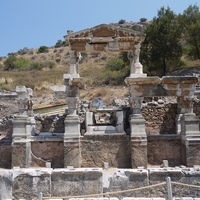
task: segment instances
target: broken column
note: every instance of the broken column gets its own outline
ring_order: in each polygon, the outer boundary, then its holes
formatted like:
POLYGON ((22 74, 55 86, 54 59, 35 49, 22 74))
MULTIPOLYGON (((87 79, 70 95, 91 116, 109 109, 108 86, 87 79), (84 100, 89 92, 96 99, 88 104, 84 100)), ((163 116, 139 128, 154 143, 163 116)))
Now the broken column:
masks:
POLYGON ((143 67, 139 60, 140 49, 141 45, 140 43, 136 44, 135 43, 133 50, 129 51, 127 55, 129 60, 130 60, 130 65, 131 69, 130 73, 130 77, 147 77, 147 74, 143 73, 143 67))
POLYGON ((178 114, 176 119, 177 129, 177 134, 180 134, 182 143, 182 160, 185 165, 189 167, 191 167, 195 165, 200 165, 199 157, 200 155, 200 138, 199 123, 199 119, 193 111, 193 103, 195 88, 196 84, 198 80, 197 77, 164 77, 162 82, 164 86, 165 89, 167 89, 168 93, 174 96, 177 96, 178 110, 178 114))
POLYGON ((83 81, 80 77, 78 73, 78 67, 79 61, 81 57, 80 53, 78 53, 71 51, 70 54, 70 62, 69 66, 68 71, 69 74, 64 74, 64 79, 66 90, 66 98, 68 106, 68 110, 69 112, 65 120, 65 124, 64 143, 64 167, 70 166, 77 167, 81 167, 81 158, 80 137, 80 119, 79 119, 77 106, 79 99, 79 88, 83 86, 83 81))
POLYGON ((128 53, 128 58, 130 59, 131 69, 130 76, 125 79, 126 84, 129 86, 130 101, 130 105, 132 112, 130 116, 129 123, 130 121, 131 151, 131 158, 132 168, 142 167, 140 166, 146 167, 147 165, 147 137, 145 129, 145 120, 141 113, 141 109, 143 98, 143 89, 141 83, 141 79, 145 81, 145 79, 147 75, 143 73, 143 69, 142 65, 139 61, 140 43, 139 43, 135 45, 134 44, 134 49, 128 53))
POLYGON ((142 167, 140 166, 146 167, 147 165, 147 136, 145 130, 145 120, 140 111, 142 103, 143 98, 139 97, 131 97, 130 101, 132 110, 132 114, 130 116, 130 121, 131 141, 131 158, 132 168, 133 168, 142 167))
POLYGON ((193 98, 191 97, 185 97, 183 103, 185 104, 182 104, 185 109, 185 113, 182 115, 181 124, 181 130, 182 148, 182 152, 184 152, 183 159, 184 162, 187 167, 192 167, 195 165, 200 165, 199 157, 200 155, 200 138, 199 123, 199 119, 193 111, 193 98))
POLYGON ((31 88, 27 88, 24 86, 17 86, 16 88, 18 107, 19 111, 16 117, 13 121, 13 132, 12 139, 13 137, 12 144, 12 167, 16 166, 23 167, 28 167, 30 166, 31 158, 31 147, 30 138, 32 134, 34 131, 35 121, 33 117, 33 112, 32 105, 33 107, 32 100, 32 90, 31 88))

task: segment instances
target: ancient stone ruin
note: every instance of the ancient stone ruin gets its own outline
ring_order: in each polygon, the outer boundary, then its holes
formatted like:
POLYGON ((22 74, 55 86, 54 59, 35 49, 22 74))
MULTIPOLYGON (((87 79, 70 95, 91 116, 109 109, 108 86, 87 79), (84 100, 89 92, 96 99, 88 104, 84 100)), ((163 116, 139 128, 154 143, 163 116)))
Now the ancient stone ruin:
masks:
MULTIPOLYGON (((68 68, 68 73, 63 75, 64 81, 64 86, 51 86, 54 91, 57 98, 65 98, 67 102, 66 113, 62 116, 57 116, 50 119, 46 118, 46 122, 42 121, 41 118, 35 117, 32 108, 32 91, 24 86, 18 86, 16 90, 19 108, 18 115, 13 120, 13 126, 12 141, 5 143, 0 148, 2 155, 7 151, 7 158, 0 159, 0 163, 1 167, 20 168, 42 167, 53 168, 103 168, 134 168, 141 169, 142 177, 151 171, 144 171, 150 167, 191 167, 200 165, 200 152, 199 150, 200 144, 199 117, 193 112, 194 104, 194 96, 198 79, 193 76, 181 76, 149 77, 143 73, 143 67, 139 60, 140 46, 146 35, 131 30, 103 24, 92 28, 77 32, 69 31, 65 38, 69 44, 70 48, 70 62, 68 68), (130 61, 130 76, 125 79, 125 83, 129 89, 128 105, 124 106, 120 105, 107 106, 99 97, 94 98, 92 102, 88 103, 88 107, 84 110, 82 121, 80 118, 79 102, 81 101, 79 93, 84 84, 83 78, 79 74, 79 64, 81 57, 81 52, 87 52, 99 51, 125 51, 130 61), (157 132, 153 134, 149 127, 153 123, 157 126, 155 122, 160 114, 159 113, 169 113, 167 118, 167 114, 162 116, 162 122, 165 126, 159 125, 159 131, 155 128, 157 132), (163 98, 167 98, 172 97, 177 99, 176 105, 165 107, 163 98), (154 99, 151 102, 151 109, 145 105, 145 98, 154 99), (155 107, 157 112, 151 112, 155 107), (154 122, 149 122, 155 117, 154 122), (50 127, 45 129, 44 125, 50 127)), ((52 176, 60 172, 52 171, 46 176, 52 176)), ((99 179, 101 173, 98 171, 97 179, 99 179)), ((133 173, 138 175, 139 171, 133 173)), ((71 173, 66 170, 66 174, 71 173)), ((178 171, 179 175, 183 172, 178 171)))

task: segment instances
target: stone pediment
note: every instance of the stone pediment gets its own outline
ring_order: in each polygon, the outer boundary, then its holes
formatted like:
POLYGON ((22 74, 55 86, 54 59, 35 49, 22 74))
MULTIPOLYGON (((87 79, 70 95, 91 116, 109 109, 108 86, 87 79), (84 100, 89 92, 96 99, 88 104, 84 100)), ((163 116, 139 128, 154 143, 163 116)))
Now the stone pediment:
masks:
POLYGON ((113 25, 109 25, 103 24, 91 28, 76 32, 74 32, 68 31, 68 35, 64 36, 65 39, 68 40, 70 46, 72 51, 123 51, 127 51, 134 50, 135 49, 134 45, 138 45, 139 44, 144 40, 145 36, 145 34, 129 29, 121 28, 113 25))

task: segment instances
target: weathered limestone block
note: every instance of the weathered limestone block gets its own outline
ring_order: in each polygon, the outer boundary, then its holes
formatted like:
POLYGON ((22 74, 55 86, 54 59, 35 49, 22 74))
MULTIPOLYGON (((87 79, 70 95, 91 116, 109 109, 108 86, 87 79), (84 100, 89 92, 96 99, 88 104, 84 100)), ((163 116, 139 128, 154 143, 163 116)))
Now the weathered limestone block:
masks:
POLYGON ((23 140, 25 141, 14 142, 12 145, 12 167, 19 167, 23 168, 30 167, 31 157, 31 146, 30 142, 23 140))
POLYGON ((182 116, 182 137, 186 137, 185 138, 194 136, 198 137, 196 136, 200 137, 199 124, 199 120, 197 116, 193 113, 187 113, 182 116))
POLYGON ((169 164, 170 167, 180 166, 179 165, 184 162, 182 160, 181 141, 180 136, 178 135, 172 134, 174 135, 148 135, 147 152, 148 156, 148 164, 151 165, 158 166, 162 166, 163 162, 163 160, 167 160, 169 164))
POLYGON ((164 76, 162 79, 162 83, 163 87, 167 90, 169 96, 194 96, 195 86, 198 80, 197 77, 189 76, 164 76))
MULTIPOLYGON (((146 197, 141 198, 137 197, 139 198, 134 197, 136 198, 132 197, 126 197, 122 199, 125 200, 165 200, 165 198, 156 197, 158 198, 154 197, 156 198, 144 198, 146 197)), ((177 199, 176 198, 176 200, 177 200, 177 199)))
MULTIPOLYGON (((120 191, 125 190, 142 187, 148 185, 148 170, 144 169, 117 169, 113 176, 111 177, 110 178, 110 184, 108 193, 109 192, 120 191)), ((145 190, 141 190, 130 192, 123 193, 110 195, 112 197, 116 197, 120 199, 121 199, 124 197, 147 197, 149 196, 149 192, 146 188, 145 190)))
POLYGON ((80 167, 81 167, 81 155, 80 140, 78 137, 77 139, 73 139, 65 140, 64 143, 64 167, 70 166, 77 167, 75 168, 80 167))
POLYGON ((199 156, 200 155, 199 152, 200 136, 199 125, 199 120, 197 116, 193 113, 185 113, 187 114, 183 114, 181 124, 182 130, 181 134, 183 146, 182 149, 183 147, 182 153, 183 151, 183 156, 185 163, 186 166, 200 165, 199 156))
POLYGON ((184 150, 183 151, 185 154, 185 156, 183 155, 185 158, 185 165, 188 167, 192 167, 196 165, 200 165, 200 139, 194 139, 190 138, 192 139, 187 139, 185 142, 184 147, 183 145, 184 150))
POLYGON ((91 135, 93 134, 88 134, 81 138, 81 145, 82 163, 82 167, 103 167, 104 163, 108 163, 109 167, 127 168, 131 168, 130 157, 130 144, 129 140, 130 140, 129 136, 128 136, 124 134, 97 134, 91 135))
MULTIPOLYGON (((118 198, 112 197, 114 198, 104 197, 97 198, 93 197, 94 198, 91 197, 89 198, 76 198, 76 200, 119 200, 118 198)), ((74 198, 70 198, 69 200, 74 200, 74 198)))
POLYGON ((51 187, 51 175, 52 169, 45 169, 39 168, 41 169, 23 169, 13 170, 13 195, 14 199, 22 199, 31 200, 36 197, 37 197, 39 192, 42 192, 44 196, 50 196, 51 190, 50 185, 51 187))
POLYGON ((0 167, 5 168, 11 168, 12 154, 12 144, 11 146, 12 142, 11 137, 7 137, 9 138, 4 138, 0 140, 0 156, 1 154, 0 159, 0 167))
POLYGON ((100 193, 99 194, 103 192, 102 181, 102 170, 98 168, 93 169, 91 168, 86 169, 84 168, 79 168, 75 169, 54 169, 52 173, 51 184, 51 188, 52 196, 68 196, 72 195, 75 196, 79 195, 96 194, 100 193))
POLYGON ((131 142, 130 140, 131 146, 131 160, 132 168, 142 167, 146 167, 147 165, 147 138, 145 137, 131 137, 131 142))
MULTIPOLYGON (((171 177, 171 180, 174 181, 179 181, 183 175, 182 170, 183 169, 177 168, 179 169, 173 168, 150 168, 149 171, 149 185, 157 184, 159 183, 166 182, 166 177, 171 177)), ((152 188, 149 189, 150 195, 150 197, 155 197, 159 196, 160 197, 168 199, 167 198, 167 184, 152 188)), ((174 189, 173 192, 174 196, 176 196, 178 195, 174 194, 174 189)))
POLYGON ((74 116, 67 116, 64 123, 65 123, 65 131, 64 138, 76 138, 80 137, 80 121, 78 116, 76 115, 74 116))
POLYGON ((3 171, 0 171, 0 198, 1 200, 12 199, 12 171, 5 170, 1 170, 3 171))
POLYGON ((33 154, 31 162, 31 167, 45 167, 45 163, 50 161, 52 169, 53 168, 63 168, 64 166, 64 150, 63 141, 57 141, 55 140, 58 139, 53 136, 50 138, 55 141, 47 141, 43 142, 42 140, 37 142, 35 142, 35 141, 31 143, 32 154, 33 154), (39 162, 39 160, 37 160, 39 159, 44 162, 39 162), (36 156, 37 159, 34 159, 36 156))
POLYGON ((138 137, 136 136, 140 137, 140 136, 144 137, 146 136, 145 125, 145 121, 144 117, 140 114, 133 114, 135 115, 131 115, 130 120, 131 138, 132 137, 138 137))
MULTIPOLYGON (((149 184, 156 184, 162 182, 166 182, 166 177, 170 177, 171 181, 189 184, 199 185, 200 179, 200 175, 199 168, 195 169, 189 168, 172 168, 158 169, 154 168, 156 169, 149 169, 149 184)), ((180 185, 172 184, 173 194, 174 197, 199 197, 200 193, 199 188, 187 187, 180 185)), ((167 190, 166 185, 165 185, 157 187, 151 189, 151 196, 155 196, 156 195, 162 197, 167 198, 167 190)))

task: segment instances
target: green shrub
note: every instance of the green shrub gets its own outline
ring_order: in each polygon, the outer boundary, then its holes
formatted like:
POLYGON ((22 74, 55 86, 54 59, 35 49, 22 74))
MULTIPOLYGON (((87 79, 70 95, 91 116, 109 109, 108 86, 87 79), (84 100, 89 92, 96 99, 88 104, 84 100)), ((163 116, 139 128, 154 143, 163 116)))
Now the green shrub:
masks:
POLYGON ((21 70, 29 67, 30 65, 30 61, 29 60, 22 57, 18 58, 14 61, 14 69, 21 70))
POLYGON ((189 59, 194 60, 198 59, 198 54, 197 54, 195 46, 189 45, 185 48, 184 49, 184 53, 189 59))
POLYGON ((123 59, 119 58, 111 58, 106 64, 106 69, 108 69, 112 71, 117 71, 121 70, 125 68, 125 61, 124 63, 123 59))
POLYGON ((12 55, 10 55, 3 63, 5 67, 5 70, 10 70, 14 69, 15 66, 14 63, 17 59, 16 56, 12 55))
POLYGON ((100 74, 100 78, 101 78, 103 83, 105 84, 116 85, 122 85, 124 84, 124 80, 128 75, 129 77, 130 72, 130 68, 131 67, 127 66, 125 67, 121 70, 115 71, 114 69, 114 71, 110 69, 108 69, 102 70, 104 71, 100 74))
POLYGON ((44 65, 50 69, 53 69, 55 67, 55 63, 50 61, 46 61, 44 64, 46 64, 44 65))
POLYGON ((122 19, 120 20, 119 20, 118 24, 123 24, 127 21, 123 19, 122 19))
POLYGON ((54 60, 58 63, 61 61, 61 58, 58 57, 54 60))
POLYGON ((33 70, 41 70, 43 67, 42 63, 38 62, 32 62, 30 66, 30 69, 33 70))
POLYGON ((55 63, 50 61, 47 61, 43 62, 32 62, 30 66, 30 69, 33 70, 41 70, 46 67, 50 69, 53 69, 55 67, 55 63))
POLYGON ((63 41, 62 40, 58 40, 54 46, 55 48, 62 47, 63 43, 63 41))
POLYGON ((140 18, 140 23, 143 23, 147 21, 147 18, 140 18))
POLYGON ((38 50, 38 53, 43 53, 48 52, 48 47, 44 46, 40 46, 38 50))
POLYGON ((58 40, 54 46, 56 48, 62 47, 63 46, 67 46, 67 42, 66 41, 58 40))

